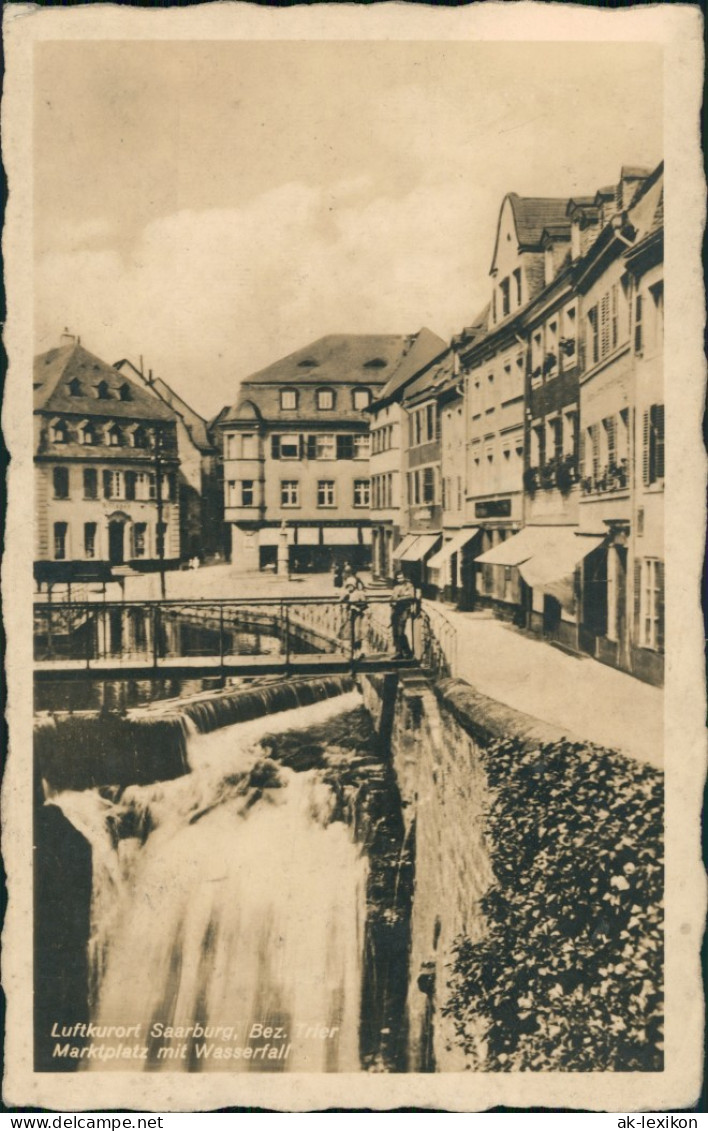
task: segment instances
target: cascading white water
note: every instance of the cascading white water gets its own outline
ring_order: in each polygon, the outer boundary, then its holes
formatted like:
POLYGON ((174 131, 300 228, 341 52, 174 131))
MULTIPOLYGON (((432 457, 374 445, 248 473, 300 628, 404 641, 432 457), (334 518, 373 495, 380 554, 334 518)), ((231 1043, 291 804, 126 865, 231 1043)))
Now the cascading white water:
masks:
POLYGON ((354 1071, 360 1069, 359 1038, 367 865, 348 825, 334 818, 339 798, 321 770, 293 771, 266 758, 257 741, 266 734, 312 725, 361 705, 359 694, 353 693, 203 735, 189 734, 188 755, 192 772, 173 781, 127 788, 112 808, 97 793, 63 794, 53 799, 92 843, 94 864, 91 954, 95 971, 92 1008, 95 1042, 109 1047, 124 1029, 139 1052, 128 1064, 121 1056, 85 1060, 84 1068, 134 1070, 354 1071), (120 829, 112 847, 106 828, 120 829))

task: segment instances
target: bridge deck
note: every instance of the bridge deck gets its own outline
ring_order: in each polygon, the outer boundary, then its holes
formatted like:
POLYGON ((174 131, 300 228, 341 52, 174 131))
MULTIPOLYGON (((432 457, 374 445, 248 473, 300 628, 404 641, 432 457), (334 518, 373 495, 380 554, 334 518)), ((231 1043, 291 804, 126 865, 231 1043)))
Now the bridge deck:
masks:
POLYGON ((310 653, 286 657, 273 655, 240 655, 169 657, 157 659, 125 656, 91 660, 59 659, 36 661, 34 665, 35 680, 44 681, 57 681, 81 679, 103 680, 173 678, 192 678, 202 676, 245 676, 278 674, 311 675, 342 674, 354 670, 360 672, 386 672, 413 667, 418 662, 413 658, 397 658, 385 654, 365 655, 352 659, 351 655, 340 653, 310 653))

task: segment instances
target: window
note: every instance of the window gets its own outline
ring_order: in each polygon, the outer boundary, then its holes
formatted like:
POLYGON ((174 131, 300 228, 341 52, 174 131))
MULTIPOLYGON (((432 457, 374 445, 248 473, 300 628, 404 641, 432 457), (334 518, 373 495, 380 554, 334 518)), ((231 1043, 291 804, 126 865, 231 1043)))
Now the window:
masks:
POLYGON ((420 411, 416 411, 413 416, 414 426, 414 444, 419 446, 422 442, 422 415, 420 411))
POLYGON ((73 397, 78 397, 83 395, 83 389, 81 383, 78 378, 72 378, 68 383, 69 394, 73 397))
POLYGON ((56 522, 53 527, 54 543, 54 556, 55 560, 65 560, 67 555, 67 538, 68 524, 65 522, 56 522))
POLYGON ((156 554, 159 559, 165 558, 167 532, 167 524, 159 521, 156 525, 156 554))
POLYGON ((532 445, 531 458, 531 462, 533 466, 539 466, 543 465, 545 457, 545 433, 542 425, 535 425, 531 431, 531 441, 532 445))
POLYGON ((147 527, 145 523, 135 523, 133 527, 133 556, 137 558, 146 557, 146 539, 147 527))
POLYGON ((336 456, 336 447, 334 434, 320 434, 315 437, 315 454, 317 459, 324 460, 333 460, 336 456))
POLYGON ((435 501, 435 475, 433 467, 426 467, 423 471, 423 496, 422 501, 427 504, 433 504, 435 501))
POLYGON ((69 469, 65 467, 57 467, 53 469, 53 491, 55 499, 69 499, 69 469))
POLYGON ((323 481, 318 481, 317 488, 317 503, 318 507, 333 507, 335 504, 335 482, 331 480, 325 480, 323 481))
POLYGON ((83 491, 84 499, 98 499, 98 474, 96 468, 85 468, 83 471, 83 491))
POLYGON ((133 448, 143 449, 148 446, 148 438, 146 430, 141 426, 136 426, 130 432, 130 443, 133 448))
POLYGON ((597 304, 589 310, 587 315, 588 331, 588 339, 590 358, 592 364, 599 362, 599 336, 598 309, 597 304))
POLYGON ((119 396, 120 400, 125 402, 133 400, 132 391, 128 383, 124 383, 118 388, 119 396))
POLYGON ((293 389, 285 388, 280 390, 280 404, 281 410, 296 410, 298 406, 298 395, 297 390, 293 389))
POLYGON ((362 411, 366 409, 371 402, 371 393, 369 389, 364 388, 362 389, 355 389, 352 394, 353 404, 353 408, 357 411, 362 411))
POLYGON ((614 465, 617 457, 616 434, 616 419, 613 415, 609 417, 604 418, 602 422, 604 434, 605 462, 607 466, 614 465))
POLYGON ((98 437, 95 425, 88 421, 83 421, 78 428, 78 435, 80 443, 85 446, 94 446, 98 441, 98 437))
POLYGON ((109 446, 120 446, 122 442, 122 436, 120 428, 117 425, 113 424, 106 429, 106 441, 109 446))
POLYGON ((325 389, 318 389, 316 395, 316 404, 318 410, 332 410, 335 406, 335 395, 333 390, 324 388, 325 389))
POLYGON ((549 442, 552 458, 559 462, 562 457, 563 451, 562 420, 557 417, 548 421, 549 442))
MULTIPOLYGON (((354 507, 368 507, 370 504, 370 484, 368 479, 354 479, 353 498, 354 507)), ((385 505, 391 505, 386 502, 385 505)))
MULTIPOLYGON (((224 457, 228 460, 236 458, 236 444, 237 438, 235 434, 226 434, 224 441, 224 457)), ((273 441, 277 440, 279 438, 274 436, 273 441)), ((278 458, 275 454, 273 458, 278 458)))
POLYGON ((643 415, 643 480, 645 485, 650 485, 664 480, 664 404, 651 406, 643 415))
POLYGON ((251 507, 255 505, 254 480, 242 480, 240 483, 240 505, 243 507, 251 507))
POLYGON ((111 499, 122 499, 124 496, 124 479, 123 472, 119 471, 103 471, 103 477, 104 497, 111 499))
POLYGON ((245 460, 258 458, 258 451, 257 438, 255 434, 246 434, 244 433, 241 438, 241 458, 245 460))
POLYGON ((128 500, 135 500, 136 490, 136 473, 133 471, 125 471, 125 498, 128 500))
POLYGON ((346 434, 341 434, 336 437, 337 460, 349 460, 354 458, 354 436, 346 434))
POLYGON ((611 332, 610 317, 610 296, 609 292, 602 296, 600 303, 600 348, 601 356, 604 357, 610 352, 611 332))
POLYGON ((97 524, 94 522, 84 523, 84 555, 86 559, 94 559, 96 556, 96 542, 97 524))
POLYGON ((67 425, 63 420, 57 420, 50 423, 50 441, 56 444, 63 444, 68 442, 69 436, 67 425))
POLYGON ((285 480, 281 482, 281 507, 297 507, 299 504, 299 482, 295 480, 285 480))
POLYGON ((354 459, 368 459, 370 455, 370 436, 367 434, 359 434, 354 436, 354 459))
POLYGON ((274 458, 279 458, 283 460, 299 460, 301 455, 301 443, 299 435, 284 435, 279 437, 273 437, 273 441, 279 440, 279 456, 274 456, 274 458))
POLYGON ((515 284, 515 296, 516 306, 519 307, 522 303, 522 284, 521 269, 518 268, 513 271, 513 277, 515 284))
POLYGON ((144 501, 155 499, 156 495, 156 485, 154 475, 146 472, 134 473, 135 483, 135 497, 137 500, 144 501))
POLYGON ((500 282, 500 288, 502 311, 502 317, 507 316, 510 312, 510 282, 507 277, 500 282))
POLYGON ((95 387, 96 395, 97 399, 105 400, 110 399, 110 393, 108 384, 104 381, 99 381, 95 387))
POLYGON ((640 642, 643 647, 663 652, 664 642, 664 563, 656 559, 646 559, 642 562, 637 562, 635 570, 635 584, 639 589, 639 593, 635 593, 635 606, 639 604, 640 632, 640 642))
POLYGON ((425 437, 428 442, 435 438, 435 406, 432 404, 428 404, 425 409, 425 437))
POLYGON ((177 477, 175 472, 170 472, 162 476, 162 492, 164 500, 171 502, 175 502, 177 498, 177 477))

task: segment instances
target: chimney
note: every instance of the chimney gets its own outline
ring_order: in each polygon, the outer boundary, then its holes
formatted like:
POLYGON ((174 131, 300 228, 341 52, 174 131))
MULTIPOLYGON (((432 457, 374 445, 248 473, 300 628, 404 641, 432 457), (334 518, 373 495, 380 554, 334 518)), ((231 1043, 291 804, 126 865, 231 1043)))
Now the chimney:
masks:
POLYGON ((148 382, 151 386, 153 383, 153 371, 151 367, 148 372, 148 382))
POLYGON ((64 331, 61 335, 60 340, 60 346, 64 347, 68 345, 73 345, 76 343, 76 339, 74 335, 70 333, 68 327, 64 327, 64 331))

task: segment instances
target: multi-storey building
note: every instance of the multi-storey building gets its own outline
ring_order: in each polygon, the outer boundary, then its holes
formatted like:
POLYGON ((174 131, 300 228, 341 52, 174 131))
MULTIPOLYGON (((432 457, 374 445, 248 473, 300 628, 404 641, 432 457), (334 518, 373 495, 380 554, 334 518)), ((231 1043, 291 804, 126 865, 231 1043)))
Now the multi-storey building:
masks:
POLYGON ((407 443, 407 433, 402 431, 403 410, 401 404, 406 389, 416 378, 422 378, 447 351, 447 343, 424 327, 414 338, 398 366, 370 407, 371 455, 370 464, 371 476, 372 572, 377 579, 392 580, 399 560, 394 556, 406 533, 403 490, 403 453, 407 443))
POLYGON ((180 555, 182 559, 210 557, 221 549, 222 502, 218 472, 218 453, 208 434, 206 422, 161 378, 153 376, 152 369, 146 374, 128 359, 123 359, 115 363, 114 369, 126 374, 146 391, 159 399, 172 414, 176 428, 179 461, 178 488, 180 511, 180 555))
POLYGON ((111 575, 110 570, 127 565, 143 570, 177 563, 180 552, 179 506, 177 483, 179 464, 174 413, 125 375, 72 341, 35 358, 34 370, 36 525, 35 573, 39 582, 111 575))
POLYGON ((411 344, 411 339, 401 335, 328 335, 244 380, 237 403, 213 425, 222 434, 225 518, 231 529, 231 557, 237 571, 251 571, 275 566, 280 539, 288 538, 290 566, 294 569, 327 569, 336 560, 347 560, 358 568, 369 565, 371 555, 370 489, 369 464, 370 445, 368 409, 411 344))
MULTIPOLYGON (((497 548, 522 527, 524 519, 525 388, 529 348, 524 315, 528 306, 544 288, 547 276, 556 273, 566 256, 570 230, 566 198, 523 198, 513 193, 504 198, 499 216, 491 272, 491 299, 485 330, 460 349, 466 387, 466 525, 480 528, 480 568, 465 570, 464 602, 467 608, 477 603, 488 605, 504 616, 518 616, 523 600, 522 584, 514 554, 497 548)), ((552 353, 551 338, 543 347, 544 353, 552 353)), ((556 325, 556 351, 562 334, 556 325)))
POLYGON ((599 659, 654 682, 661 682, 663 670, 663 558, 664 409, 663 382, 663 168, 661 164, 650 176, 635 169, 629 185, 620 181, 613 206, 605 211, 602 230, 580 265, 577 284, 581 298, 585 338, 584 363, 580 378, 581 493, 579 503, 579 531, 601 538, 597 551, 586 559, 583 573, 580 624, 580 646, 599 659))

